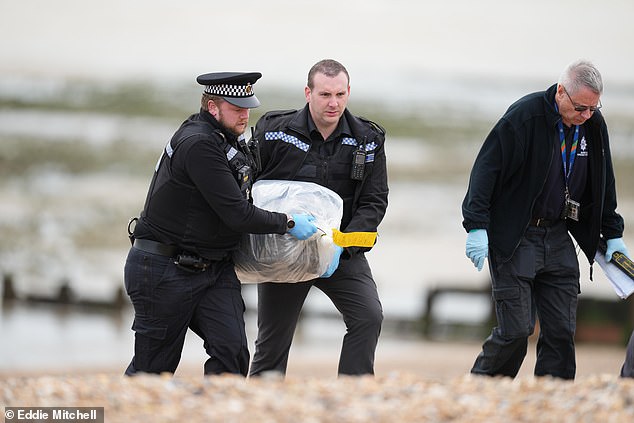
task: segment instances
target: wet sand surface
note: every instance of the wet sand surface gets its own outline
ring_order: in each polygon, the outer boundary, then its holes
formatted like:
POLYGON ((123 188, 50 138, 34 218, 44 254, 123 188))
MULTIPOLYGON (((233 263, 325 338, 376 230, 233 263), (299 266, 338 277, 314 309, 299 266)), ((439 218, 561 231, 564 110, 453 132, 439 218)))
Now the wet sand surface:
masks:
MULTIPOLYGON (((408 373, 425 379, 442 381, 467 375, 481 347, 480 342, 441 342, 387 339, 379 342, 375 363, 375 375, 379 377, 398 372, 408 373)), ((327 344, 317 345, 307 344, 293 345, 289 359, 287 377, 336 379, 339 350, 339 345, 333 341, 327 344)), ((617 345, 599 345, 583 343, 577 345, 577 378, 590 377, 603 374, 617 376, 625 356, 625 348, 617 345)), ((64 366, 39 367, 32 370, 26 367, 12 369, 5 367, 0 370, 0 378, 18 377, 34 377, 50 375, 69 375, 98 373, 121 374, 128 363, 122 361, 119 365, 110 363, 106 365, 102 363, 93 367, 83 365, 78 367, 66 362, 64 366)), ((202 368, 205 358, 203 351, 198 354, 191 354, 183 359, 174 377, 202 377, 202 368)), ((535 345, 532 341, 529 345, 529 351, 517 378, 531 378, 535 362, 535 345)))

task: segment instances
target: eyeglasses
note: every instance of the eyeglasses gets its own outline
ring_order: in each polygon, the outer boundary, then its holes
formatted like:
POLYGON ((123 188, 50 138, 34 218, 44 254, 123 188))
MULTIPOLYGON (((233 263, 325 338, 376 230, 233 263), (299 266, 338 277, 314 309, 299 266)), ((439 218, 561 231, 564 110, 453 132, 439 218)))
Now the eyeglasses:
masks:
POLYGON ((599 99, 599 104, 596 106, 591 106, 579 105, 575 103, 574 102, 568 93, 565 87, 562 85, 563 89, 573 106, 575 111, 578 112, 583 112, 587 110, 588 110, 592 113, 596 112, 597 110, 601 109, 602 105, 600 100, 599 99))

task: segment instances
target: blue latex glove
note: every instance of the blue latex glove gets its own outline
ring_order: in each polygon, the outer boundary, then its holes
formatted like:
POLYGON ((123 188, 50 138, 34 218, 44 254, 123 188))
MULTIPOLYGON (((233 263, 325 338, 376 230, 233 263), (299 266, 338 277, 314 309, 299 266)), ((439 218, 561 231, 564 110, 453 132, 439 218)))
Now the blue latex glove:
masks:
POLYGON ((317 230, 317 226, 313 223, 315 219, 314 216, 306 214, 295 214, 291 216, 295 222, 295 226, 289 230, 289 233, 296 238, 300 240, 305 240, 311 237, 317 230))
POLYGON ((618 251, 630 258, 628 250, 623 241, 622 238, 615 238, 613 239, 609 239, 605 242, 607 243, 605 258, 606 262, 609 262, 612 258, 613 253, 618 251))
POLYGON ((466 244, 466 255, 473 263, 478 270, 481 271, 483 267, 485 258, 488 256, 488 237, 486 229, 473 229, 468 234, 466 244))
POLYGON ((326 271, 323 275, 320 276, 320 278, 327 278, 331 276, 335 271, 338 268, 339 264, 340 257, 343 251, 343 248, 337 245, 334 245, 335 249, 334 255, 332 260, 326 271))

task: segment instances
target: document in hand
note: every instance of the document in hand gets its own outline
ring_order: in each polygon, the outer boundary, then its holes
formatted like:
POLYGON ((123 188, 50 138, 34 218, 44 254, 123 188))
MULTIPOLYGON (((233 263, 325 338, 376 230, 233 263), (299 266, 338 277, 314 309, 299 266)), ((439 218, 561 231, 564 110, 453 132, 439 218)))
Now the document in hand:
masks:
POLYGON ((615 253, 610 263, 605 261, 605 244, 602 239, 600 243, 599 248, 595 256, 595 260, 603 270, 618 296, 623 299, 629 297, 634 291, 634 264, 626 255, 619 253, 615 253))

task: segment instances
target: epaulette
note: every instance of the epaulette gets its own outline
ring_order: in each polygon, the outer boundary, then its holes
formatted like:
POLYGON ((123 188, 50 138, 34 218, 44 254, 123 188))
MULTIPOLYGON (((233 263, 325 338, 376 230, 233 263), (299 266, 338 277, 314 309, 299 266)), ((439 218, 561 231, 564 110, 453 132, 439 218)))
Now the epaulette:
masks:
POLYGON ((267 119, 282 116, 289 115, 297 112, 297 110, 293 109, 290 109, 286 110, 280 110, 270 111, 266 113, 262 116, 263 119, 267 119))
POLYGON ((384 128, 380 125, 375 122, 361 116, 358 116, 359 120, 370 125, 371 126, 382 135, 385 135, 386 132, 384 128))

